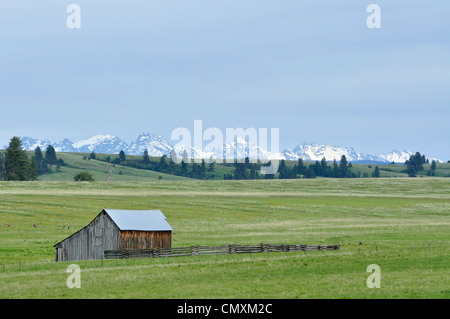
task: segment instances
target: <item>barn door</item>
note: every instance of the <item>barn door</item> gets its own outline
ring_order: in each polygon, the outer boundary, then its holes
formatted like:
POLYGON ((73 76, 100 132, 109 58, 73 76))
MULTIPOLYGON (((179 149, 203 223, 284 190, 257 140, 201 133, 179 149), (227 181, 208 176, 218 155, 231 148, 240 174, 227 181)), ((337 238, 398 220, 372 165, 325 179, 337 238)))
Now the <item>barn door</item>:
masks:
POLYGON ((96 228, 95 233, 94 249, 93 254, 93 259, 102 259, 103 257, 104 245, 104 241, 105 229, 103 228, 96 228))

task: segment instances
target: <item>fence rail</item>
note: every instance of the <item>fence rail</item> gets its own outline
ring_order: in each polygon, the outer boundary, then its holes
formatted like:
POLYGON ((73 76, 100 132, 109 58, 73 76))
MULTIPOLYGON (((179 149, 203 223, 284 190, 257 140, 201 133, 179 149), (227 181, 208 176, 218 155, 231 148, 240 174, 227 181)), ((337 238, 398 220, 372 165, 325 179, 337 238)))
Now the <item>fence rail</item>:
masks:
POLYGON ((179 247, 155 249, 140 249, 118 250, 108 250, 104 251, 104 259, 142 258, 149 257, 155 258, 162 257, 192 256, 207 255, 251 253, 289 252, 302 251, 317 251, 336 250, 340 249, 340 245, 302 245, 298 244, 294 245, 277 245, 260 243, 259 245, 235 245, 235 244, 215 246, 199 246, 179 247))

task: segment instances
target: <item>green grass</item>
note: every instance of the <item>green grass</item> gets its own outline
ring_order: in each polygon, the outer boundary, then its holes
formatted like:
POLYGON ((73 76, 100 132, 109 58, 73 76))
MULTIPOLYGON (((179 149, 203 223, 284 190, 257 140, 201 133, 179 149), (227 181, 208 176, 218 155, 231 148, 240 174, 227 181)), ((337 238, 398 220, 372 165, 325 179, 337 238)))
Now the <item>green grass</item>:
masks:
POLYGON ((81 171, 88 171, 92 174, 96 181, 107 181, 108 177, 108 164, 112 169, 112 177, 114 181, 145 181, 162 179, 167 180, 187 180, 188 178, 152 171, 139 169, 114 164, 110 164, 98 160, 84 159, 85 158, 89 158, 89 154, 79 153, 57 153, 58 158, 62 158, 68 165, 64 166, 57 170, 55 166, 52 166, 53 173, 39 176, 39 181, 73 181, 74 176, 81 171))
POLYGON ((0 190, 0 298, 450 298, 449 275, 450 180, 442 178, 393 178, 363 179, 348 179, 225 181, 153 181, 76 183, 72 182, 1 182, 0 190), (121 209, 161 209, 174 229, 172 246, 268 243, 341 244, 341 250, 329 252, 283 253, 244 255, 185 257, 152 259, 116 260, 75 262, 82 268, 82 289, 66 288, 66 263, 51 263, 54 253, 53 245, 89 223, 104 207, 121 209), (374 263, 381 267, 381 289, 366 288, 367 266, 374 263))

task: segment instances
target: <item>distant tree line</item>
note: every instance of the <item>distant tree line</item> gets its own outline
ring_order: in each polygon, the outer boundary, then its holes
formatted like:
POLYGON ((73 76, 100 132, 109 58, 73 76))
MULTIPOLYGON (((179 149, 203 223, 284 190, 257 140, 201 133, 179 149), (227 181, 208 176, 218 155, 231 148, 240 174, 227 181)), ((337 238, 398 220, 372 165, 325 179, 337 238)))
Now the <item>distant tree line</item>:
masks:
POLYGON ((48 174, 52 173, 50 166, 55 165, 58 169, 62 166, 66 165, 62 159, 57 159, 55 149, 50 145, 48 146, 44 157, 41 148, 37 147, 29 159, 26 151, 22 150, 22 143, 20 137, 13 137, 4 153, 0 152, 0 180, 13 181, 24 181, 37 180, 39 175, 48 174))
MULTIPOLYGON (((315 178, 319 176, 323 177, 344 178, 353 178, 358 176, 351 171, 352 164, 347 162, 345 155, 343 155, 339 164, 338 165, 335 159, 331 166, 328 164, 324 156, 321 161, 317 161, 313 164, 307 165, 306 166, 301 158, 299 158, 296 164, 292 167, 287 166, 286 162, 283 158, 279 163, 278 172, 278 179, 285 179, 308 178, 315 178)), ((250 164, 249 158, 246 158, 244 163, 239 163, 235 162, 234 175, 229 174, 223 177, 225 179, 256 179, 260 178, 258 172, 262 165, 260 164, 250 164)), ((275 174, 266 174, 262 176, 266 179, 271 179, 275 178, 275 174)), ((271 166, 271 161, 263 165, 265 166, 271 166)))
MULTIPOLYGON (((110 155, 103 159, 104 161, 115 164, 141 169, 149 170, 172 175, 181 176, 197 179, 203 179, 214 178, 215 167, 215 163, 212 159, 207 162, 203 159, 201 163, 191 163, 191 162, 186 151, 183 152, 183 157, 180 164, 172 160, 176 158, 176 154, 173 149, 169 158, 167 155, 160 156, 159 160, 151 160, 147 149, 145 149, 142 158, 135 158, 131 159, 127 158, 123 150, 120 151, 117 158, 116 156, 112 161, 110 155)), ((93 156, 91 152, 91 159, 93 156)))

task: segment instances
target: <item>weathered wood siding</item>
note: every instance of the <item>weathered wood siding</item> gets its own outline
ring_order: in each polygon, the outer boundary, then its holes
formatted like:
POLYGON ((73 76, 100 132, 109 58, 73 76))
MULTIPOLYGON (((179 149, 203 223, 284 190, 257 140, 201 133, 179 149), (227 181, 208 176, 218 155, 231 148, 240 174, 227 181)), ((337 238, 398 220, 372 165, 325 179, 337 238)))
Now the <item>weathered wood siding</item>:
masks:
POLYGON ((56 261, 90 260, 93 259, 102 259, 105 250, 110 250, 119 249, 119 237, 120 231, 111 219, 106 213, 102 212, 87 226, 64 240, 55 246, 56 252, 56 261))
POLYGON ((171 248, 171 231, 142 231, 126 230, 120 232, 119 249, 140 249, 163 248, 171 248))

